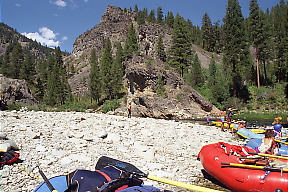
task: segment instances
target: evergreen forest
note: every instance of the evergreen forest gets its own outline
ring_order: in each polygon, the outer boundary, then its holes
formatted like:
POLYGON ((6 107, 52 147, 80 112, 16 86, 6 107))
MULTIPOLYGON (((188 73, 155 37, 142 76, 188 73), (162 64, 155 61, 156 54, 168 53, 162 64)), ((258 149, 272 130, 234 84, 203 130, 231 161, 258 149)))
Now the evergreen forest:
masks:
MULTIPOLYGON (((228 0, 224 20, 212 23, 208 13, 203 14, 201 26, 194 26, 190 19, 185 20, 179 13, 173 13, 169 11, 164 15, 161 6, 148 12, 147 7, 140 11, 137 6, 128 9, 137 13, 137 25, 156 23, 172 31, 172 45, 167 52, 164 46, 162 36, 159 36, 157 44, 157 53, 158 59, 167 63, 165 68, 177 71, 189 85, 220 109, 224 106, 231 106, 250 110, 259 109, 269 110, 273 109, 288 110, 288 21, 287 17, 288 9, 288 3, 283 0, 269 10, 261 10, 257 0, 250 0, 248 18, 244 18, 238 0, 228 0), (208 68, 203 68, 197 54, 190 48, 195 45, 213 58, 208 68)), ((13 29, 3 30, 3 22, 0 28, 1 42, 6 44, 6 51, 0 58, 0 73, 7 77, 26 80, 41 104, 48 106, 76 105, 78 109, 91 107, 96 108, 102 106, 104 111, 113 110, 119 106, 119 100, 125 93, 122 80, 125 73, 123 62, 139 52, 135 28, 131 22, 126 40, 122 48, 120 41, 112 45, 109 37, 105 41, 105 47, 97 58, 95 49, 91 50, 89 64, 91 68, 88 85, 90 94, 85 96, 89 103, 83 106, 76 97, 72 96, 67 77, 73 75, 73 66, 64 66, 63 55, 68 53, 62 52, 59 47, 54 49, 42 48, 36 41, 29 41, 29 46, 24 46, 19 43, 20 36, 16 38, 15 34, 9 35, 13 29), (43 52, 43 57, 38 57, 31 49, 36 46, 41 47, 37 48, 43 52), (112 48, 117 48, 116 55, 112 57, 112 48)), ((165 91, 161 75, 159 76, 157 86, 157 95, 165 97, 165 91)), ((129 11, 125 7, 124 12, 129 11)), ((22 41, 28 41, 23 37, 22 41)))

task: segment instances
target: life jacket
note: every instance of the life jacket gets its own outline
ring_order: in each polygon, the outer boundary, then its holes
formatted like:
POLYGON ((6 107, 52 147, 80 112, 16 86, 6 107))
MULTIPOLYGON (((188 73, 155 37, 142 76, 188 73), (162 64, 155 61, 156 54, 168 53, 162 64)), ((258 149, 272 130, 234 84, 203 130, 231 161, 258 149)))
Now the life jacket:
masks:
POLYGON ((0 168, 1 170, 3 166, 7 164, 12 164, 17 161, 19 157, 19 153, 14 152, 16 151, 11 150, 7 152, 0 152, 0 168))

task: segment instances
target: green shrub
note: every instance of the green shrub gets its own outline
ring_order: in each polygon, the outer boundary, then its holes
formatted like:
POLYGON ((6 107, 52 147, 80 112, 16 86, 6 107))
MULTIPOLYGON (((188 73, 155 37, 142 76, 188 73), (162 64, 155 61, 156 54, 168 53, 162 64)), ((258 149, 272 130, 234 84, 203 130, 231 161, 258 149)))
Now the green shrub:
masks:
POLYGON ((164 67, 165 70, 171 70, 171 67, 169 65, 165 64, 164 67))
POLYGON ((149 58, 148 61, 146 63, 147 66, 151 66, 152 64, 151 60, 149 58))
POLYGON ((119 107, 120 105, 117 99, 112 99, 114 100, 106 100, 103 107, 102 112, 107 113, 109 111, 113 111, 119 107))
POLYGON ((177 94, 176 97, 179 102, 183 102, 183 100, 179 94, 177 94))

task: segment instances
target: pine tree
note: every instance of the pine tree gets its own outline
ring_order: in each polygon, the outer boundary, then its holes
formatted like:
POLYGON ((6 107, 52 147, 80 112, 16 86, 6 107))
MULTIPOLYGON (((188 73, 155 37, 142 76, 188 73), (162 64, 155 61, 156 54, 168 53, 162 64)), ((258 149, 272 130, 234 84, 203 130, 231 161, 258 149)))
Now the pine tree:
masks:
POLYGON ((148 17, 148 22, 151 23, 155 23, 156 21, 155 15, 155 11, 156 10, 152 9, 148 17))
POLYGON ((137 24, 140 25, 145 24, 145 18, 144 13, 145 12, 141 11, 139 13, 138 11, 137 18, 137 24))
POLYGON ((101 96, 101 86, 100 71, 98 63, 98 59, 95 52, 95 50, 94 48, 91 50, 90 61, 91 70, 89 74, 89 86, 91 97, 94 100, 98 102, 101 96))
POLYGON ((169 27, 173 28, 174 22, 174 17, 173 13, 168 11, 166 19, 166 23, 169 27))
POLYGON ((123 60, 123 49, 121 45, 121 43, 116 43, 117 50, 116 53, 116 57, 114 61, 113 62, 112 72, 113 76, 112 83, 113 86, 112 93, 113 98, 117 98, 118 95, 120 95, 121 91, 123 85, 122 80, 124 73, 124 69, 122 64, 123 60))
POLYGON ((125 39, 125 44, 124 51, 125 57, 126 59, 132 57, 132 53, 139 54, 139 46, 137 42, 137 39, 135 30, 132 22, 131 22, 128 33, 128 36, 126 40, 125 39))
POLYGON ((258 89, 260 86, 260 72, 258 59, 259 57, 259 50, 258 48, 260 43, 262 43, 259 41, 263 39, 261 37, 262 33, 261 29, 262 30, 261 26, 260 17, 259 5, 257 1, 258 0, 251 0, 250 2, 249 11, 250 9, 249 20, 249 28, 248 26, 250 37, 250 42, 255 46, 256 50, 256 57, 257 63, 256 61, 257 73, 257 79, 258 89))
POLYGON ((161 7, 158 7, 157 10, 157 23, 161 25, 164 24, 163 16, 163 12, 161 7))
POLYGON ((191 73, 193 81, 192 84, 194 86, 201 87, 204 83, 204 78, 202 69, 200 60, 199 59, 197 54, 196 52, 193 60, 193 61, 191 73))
POLYGON ((47 104, 52 106, 56 104, 58 105, 60 104, 64 104, 68 99, 71 95, 71 92, 70 87, 68 83, 67 76, 66 68, 63 64, 62 55, 62 53, 59 46, 55 49, 55 55, 51 55, 48 59, 48 73, 46 89, 46 93, 47 93, 44 97, 44 99, 47 104))
POLYGON ((40 77, 38 76, 36 79, 36 83, 35 87, 36 91, 36 97, 37 97, 39 101, 43 101, 43 100, 45 93, 45 89, 42 81, 40 77))
POLYGON ((10 51, 12 48, 11 49, 11 44, 9 43, 5 51, 3 59, 3 62, 1 66, 1 72, 4 76, 8 77, 12 77, 12 73, 13 69, 12 70, 11 64, 10 51))
POLYGON ((209 16, 206 11, 202 19, 202 26, 201 28, 203 37, 202 41, 203 39, 203 44, 202 48, 208 51, 211 51, 212 34, 212 24, 209 16))
POLYGON ((105 43, 105 45, 103 53, 101 57, 100 64, 100 70, 102 85, 102 91, 100 92, 104 93, 107 98, 111 99, 112 97, 113 86, 112 83, 113 78, 112 69, 113 60, 112 55, 112 47, 110 39, 108 38, 105 43))
POLYGON ((16 44, 13 48, 11 55, 12 55, 11 58, 11 63, 12 71, 11 78, 15 78, 19 79, 20 77, 20 70, 22 66, 23 60, 24 62, 24 57, 22 49, 22 45, 21 47, 20 43, 16 42, 16 44))
POLYGON ((37 73, 39 73, 40 78, 44 85, 45 84, 46 84, 48 77, 48 64, 47 60, 43 60, 39 59, 37 62, 37 73))
POLYGON ((211 47, 211 51, 216 52, 217 54, 221 52, 221 37, 220 33, 221 35, 221 30, 222 30, 220 25, 219 22, 221 21, 217 21, 217 23, 216 21, 212 27, 212 32, 211 47))
POLYGON ((266 86, 268 83, 268 79, 267 75, 266 66, 267 62, 272 59, 271 55, 272 43, 271 36, 272 36, 271 32, 271 28, 269 16, 269 9, 267 9, 267 13, 265 14, 263 10, 260 10, 260 16, 259 18, 261 31, 260 32, 260 37, 258 47, 258 55, 259 63, 260 65, 260 61, 263 65, 263 70, 265 82, 266 86))
POLYGON ((189 66, 191 62, 191 41, 188 29, 189 29, 186 22, 183 17, 182 17, 178 14, 177 14, 174 21, 174 25, 172 35, 173 33, 172 39, 172 43, 173 43, 170 49, 170 64, 171 66, 176 68, 179 73, 183 76, 184 72, 185 69, 186 71, 187 66, 189 66))
POLYGON ((156 86, 156 93, 158 96, 162 96, 167 97, 167 95, 166 90, 164 86, 164 82, 162 77, 159 73, 158 78, 158 80, 156 86))
POLYGON ((287 74, 288 67, 287 64, 288 49, 287 45, 288 43, 287 32, 288 28, 287 13, 287 5, 286 5, 284 0, 280 0, 279 5, 277 3, 277 5, 272 13, 273 15, 273 28, 274 26, 273 35, 275 47, 274 52, 275 50, 275 62, 277 69, 276 73, 277 81, 279 84, 283 79, 284 81, 287 74))
POLYGON ((31 54, 28 52, 26 56, 26 58, 24 62, 23 61, 23 66, 21 67, 20 74, 21 79, 25 79, 29 84, 32 84, 34 80, 34 77, 36 73, 34 64, 31 54))
POLYGON ((212 56, 212 59, 209 65, 209 69, 208 82, 208 86, 211 87, 215 86, 217 83, 217 75, 216 77, 217 71, 216 64, 214 56, 212 56))
POLYGON ((163 39, 161 34, 158 38, 157 47, 157 54, 160 60, 162 60, 164 63, 166 60, 166 58, 165 47, 163 43, 163 39))
POLYGON ((233 89, 232 94, 236 99, 237 93, 237 88, 239 91, 239 82, 242 78, 244 73, 241 73, 240 68, 243 70, 248 70, 249 66, 249 52, 248 45, 245 38, 245 32, 243 24, 244 20, 238 0, 228 0, 228 4, 226 8, 226 14, 224 20, 223 18, 224 24, 223 28, 224 32, 223 41, 224 46, 223 53, 224 51, 223 62, 224 66, 227 76, 227 80, 232 80, 233 89))
POLYGON ((221 104, 229 98, 229 92, 226 90, 228 89, 226 80, 222 73, 219 69, 219 67, 217 67, 214 56, 212 56, 212 59, 209 65, 208 83, 208 87, 210 90, 210 94, 209 101, 211 101, 214 105, 218 105, 221 104))
POLYGON ((137 14, 138 12, 138 7, 136 3, 135 5, 134 10, 137 14))
POLYGON ((51 106, 54 106, 57 102, 56 98, 57 92, 55 90, 56 84, 55 79, 54 60, 54 55, 50 55, 47 60, 48 68, 47 66, 48 72, 46 88, 46 94, 44 95, 44 99, 45 103, 51 106))

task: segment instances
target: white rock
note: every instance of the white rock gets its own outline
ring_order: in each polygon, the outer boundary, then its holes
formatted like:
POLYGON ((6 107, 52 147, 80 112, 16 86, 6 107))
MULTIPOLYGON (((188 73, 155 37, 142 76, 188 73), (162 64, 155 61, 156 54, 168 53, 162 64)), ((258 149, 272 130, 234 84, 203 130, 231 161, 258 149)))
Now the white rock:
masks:
POLYGON ((46 147, 41 145, 37 145, 39 146, 36 146, 36 151, 41 152, 45 152, 46 151, 46 147))
POLYGON ((109 133, 106 139, 105 138, 106 142, 119 143, 120 141, 120 136, 114 133, 109 133))
POLYGON ((6 152, 10 150, 11 149, 11 145, 8 143, 4 143, 0 145, 0 151, 6 152))
POLYGON ((64 168, 69 166, 72 162, 72 160, 70 158, 66 157, 65 157, 61 159, 60 162, 61 166, 64 167, 64 168))
POLYGON ((40 134, 38 133, 33 132, 31 129, 27 129, 27 131, 26 131, 28 136, 30 137, 28 138, 35 139, 39 139, 40 138, 40 134))

